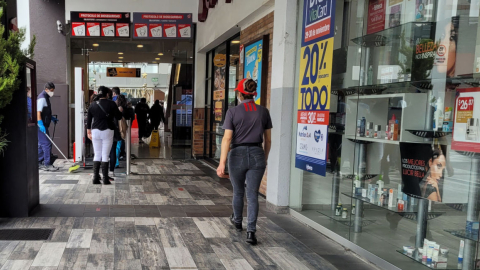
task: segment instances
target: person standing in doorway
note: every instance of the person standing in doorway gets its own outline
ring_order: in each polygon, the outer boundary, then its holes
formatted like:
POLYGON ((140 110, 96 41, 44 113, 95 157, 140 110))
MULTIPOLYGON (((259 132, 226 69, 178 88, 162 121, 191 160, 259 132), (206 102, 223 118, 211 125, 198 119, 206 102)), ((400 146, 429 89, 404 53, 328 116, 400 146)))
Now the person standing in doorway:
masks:
POLYGON ((48 171, 57 171, 59 168, 54 167, 51 161, 51 157, 52 143, 46 136, 50 136, 48 128, 49 128, 51 122, 58 123, 58 119, 52 116, 52 110, 51 105, 50 98, 54 96, 55 86, 53 82, 47 82, 44 87, 44 91, 39 94, 37 98, 37 109, 38 141, 38 158, 41 170, 48 171))
POLYGON ((256 231, 256 224, 259 210, 258 197, 259 189, 266 167, 271 145, 271 135, 272 121, 268 110, 264 107, 256 104, 254 100, 256 95, 257 83, 251 79, 242 79, 236 88, 239 105, 227 111, 223 127, 225 131, 221 145, 221 154, 220 161, 217 171, 217 175, 222 178, 226 178, 225 169, 228 154, 228 165, 230 178, 233 188, 233 213, 230 218, 231 222, 239 232, 243 230, 242 225, 242 216, 244 205, 244 196, 246 191, 248 216, 247 221, 247 237, 246 242, 254 245, 258 242, 255 235, 256 231))
POLYGON ((139 133, 139 143, 144 143, 142 139, 146 136, 146 132, 148 116, 149 108, 148 104, 146 102, 146 98, 141 98, 141 100, 135 107, 135 111, 138 125, 139 133))
POLYGON ((99 100, 93 103, 88 109, 87 122, 87 136, 93 142, 94 152, 93 184, 101 184, 100 179, 100 167, 102 171, 103 184, 107 185, 111 184, 108 174, 109 157, 114 138, 114 130, 115 128, 114 119, 120 120, 122 116, 122 113, 114 102, 108 99, 110 89, 100 85, 98 92, 99 100))
POLYGON ((151 125, 152 123, 153 130, 158 130, 161 122, 164 123, 165 121, 164 112, 163 108, 160 104, 159 100, 156 100, 154 104, 150 109, 149 115, 150 121, 151 125))

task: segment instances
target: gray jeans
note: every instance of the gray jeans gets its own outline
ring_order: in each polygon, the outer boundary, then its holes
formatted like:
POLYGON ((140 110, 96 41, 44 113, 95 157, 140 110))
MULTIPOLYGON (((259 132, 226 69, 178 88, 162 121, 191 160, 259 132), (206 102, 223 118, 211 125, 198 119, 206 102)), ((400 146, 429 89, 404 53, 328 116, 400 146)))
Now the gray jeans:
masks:
POLYGON ((228 164, 230 179, 233 186, 233 206, 235 222, 240 224, 242 221, 242 216, 244 205, 244 200, 245 190, 246 188, 248 221, 247 230, 249 232, 255 232, 258 213, 259 209, 258 198, 258 191, 266 168, 266 164, 264 151, 261 147, 253 146, 240 146, 231 150, 229 154, 228 164))

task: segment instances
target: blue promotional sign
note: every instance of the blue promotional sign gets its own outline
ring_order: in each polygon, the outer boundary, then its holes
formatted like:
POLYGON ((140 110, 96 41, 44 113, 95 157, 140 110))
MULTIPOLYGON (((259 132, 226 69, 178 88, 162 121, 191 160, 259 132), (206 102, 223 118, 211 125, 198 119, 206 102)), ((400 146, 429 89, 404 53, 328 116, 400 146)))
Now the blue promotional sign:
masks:
POLYGON ((304 0, 304 10, 303 15, 304 17, 302 27, 302 31, 304 35, 302 39, 302 47, 316 42, 322 39, 326 39, 334 36, 335 8, 335 2, 332 0, 304 0))
POLYGON ((295 164, 296 168, 324 176, 326 175, 327 153, 327 147, 330 101, 333 55, 335 2, 331 0, 304 0, 304 7, 303 30, 302 47, 300 53, 298 102, 297 107, 297 142, 295 164))
POLYGON ((245 51, 244 72, 244 78, 250 78, 257 82, 257 96, 255 99, 255 103, 260 105, 261 98, 262 72, 263 39, 256 42, 245 47, 245 51))

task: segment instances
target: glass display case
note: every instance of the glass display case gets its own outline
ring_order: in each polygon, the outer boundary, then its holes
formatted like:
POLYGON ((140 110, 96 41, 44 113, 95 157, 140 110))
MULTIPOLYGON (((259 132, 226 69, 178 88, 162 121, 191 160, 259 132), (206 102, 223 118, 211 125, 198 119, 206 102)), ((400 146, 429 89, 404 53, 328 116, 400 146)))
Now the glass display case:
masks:
MULTIPOLYGON (((360 0, 356 1, 336 1, 336 14, 343 14, 341 29, 337 29, 333 44, 341 43, 342 47, 334 51, 328 139, 327 172, 325 176, 299 170, 292 164, 290 207, 296 215, 300 215, 317 224, 323 230, 341 237, 401 269, 478 269, 480 265, 478 245, 479 239, 480 105, 480 80, 477 75, 480 69, 479 45, 479 3, 474 1, 382 0, 360 0)), ((298 10, 303 10, 303 0, 298 10)))

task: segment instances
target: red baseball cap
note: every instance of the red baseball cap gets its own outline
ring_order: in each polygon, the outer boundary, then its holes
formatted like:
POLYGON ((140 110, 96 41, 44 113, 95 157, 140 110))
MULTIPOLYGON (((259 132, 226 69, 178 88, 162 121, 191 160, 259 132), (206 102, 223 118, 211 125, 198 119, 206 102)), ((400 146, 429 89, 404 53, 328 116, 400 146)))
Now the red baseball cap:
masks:
POLYGON ((247 78, 246 78, 244 79, 243 79, 239 82, 235 91, 238 91, 246 95, 252 95, 257 96, 257 92, 249 92, 245 91, 245 84, 248 80, 252 80, 247 78))

